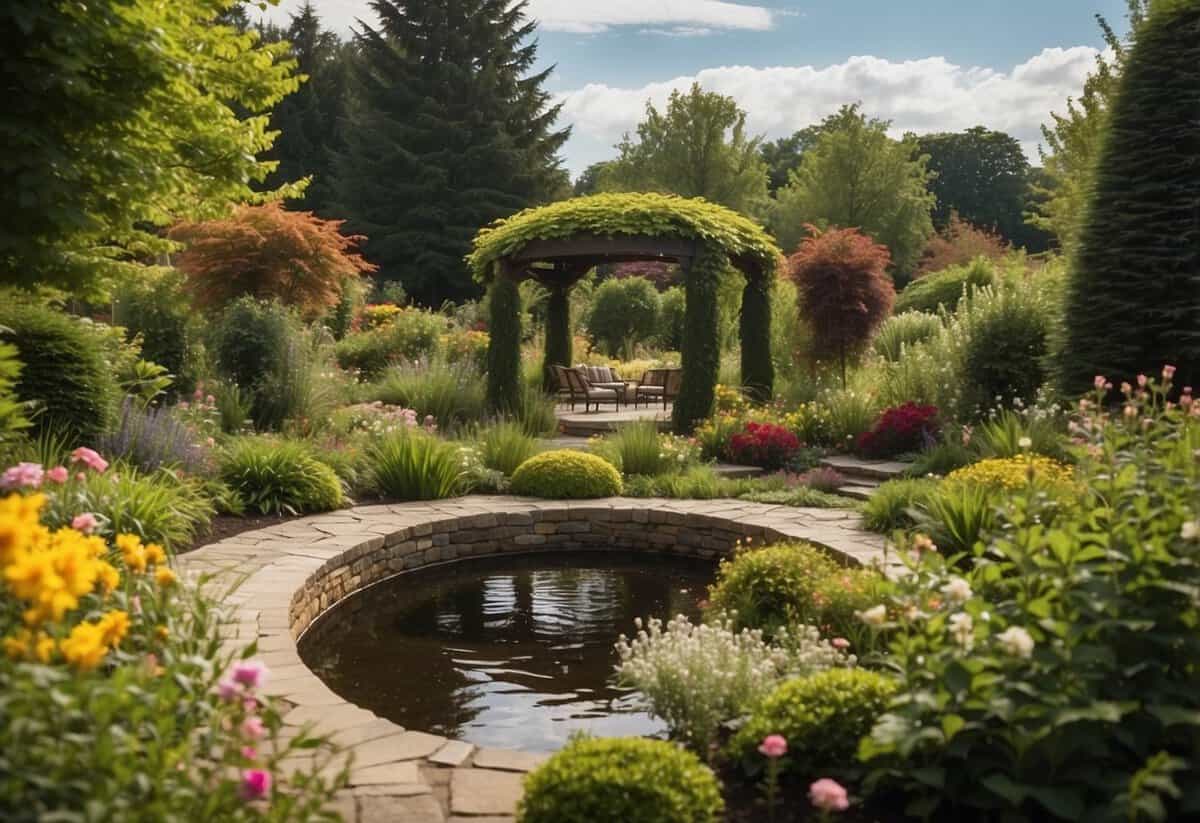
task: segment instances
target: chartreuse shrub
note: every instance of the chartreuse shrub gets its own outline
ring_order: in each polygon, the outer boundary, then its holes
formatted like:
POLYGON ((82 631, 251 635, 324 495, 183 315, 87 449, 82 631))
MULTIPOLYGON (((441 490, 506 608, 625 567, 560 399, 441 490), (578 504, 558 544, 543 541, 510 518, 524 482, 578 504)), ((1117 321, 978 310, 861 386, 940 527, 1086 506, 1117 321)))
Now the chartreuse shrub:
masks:
POLYGON ((788 753, 781 763, 783 772, 804 780, 822 777, 852 778, 861 773, 857 755, 859 741, 870 732, 897 692, 896 680, 886 674, 859 668, 834 668, 783 683, 763 700, 729 742, 727 749, 730 757, 753 767, 764 759, 756 750, 767 735, 780 734, 787 740, 788 753))
POLYGON ((595 455, 565 449, 545 452, 535 456, 521 464, 512 476, 511 488, 514 494, 553 499, 583 499, 616 496, 622 493, 622 483, 620 475, 610 463, 595 455))
POLYGON ((401 428, 380 438, 368 448, 367 459, 374 487, 386 496, 404 500, 429 500, 446 498, 461 493, 464 483, 464 460, 461 447, 454 443, 443 440, 421 429, 401 428))
POLYGON ((581 738, 573 741, 525 778, 523 795, 517 814, 518 823, 594 823, 598 821, 617 820, 627 823, 715 823, 720 820, 724 805, 717 778, 695 755, 667 742, 637 738, 593 739, 581 738))
POLYGON ((230 487, 246 509, 263 514, 297 514, 327 511, 340 507, 344 501, 341 482, 332 468, 316 459, 304 443, 261 437, 243 437, 233 441, 219 458, 219 478, 230 487))
POLYGON ((283 733, 282 706, 260 691, 268 672, 247 647, 236 660, 224 650, 220 611, 201 591, 178 581, 162 547, 126 533, 104 536, 84 533, 92 528, 91 512, 75 507, 55 513, 84 530, 43 525, 44 496, 12 494, 0 501, 0 531, 6 538, 0 556, 0 685, 6 721, 0 724, 0 818, 17 823, 50 820, 159 820, 286 821, 319 819, 323 807, 346 781, 329 745, 302 732, 297 737, 283 733))
POLYGON ((1200 6, 1189 0, 1158 0, 1151 4, 1146 25, 1138 27, 1135 45, 1124 61, 1089 189, 1090 200, 1072 259, 1065 306, 1065 335, 1057 364, 1063 388, 1072 394, 1087 389, 1096 374, 1106 374, 1117 384, 1170 362, 1181 370, 1175 385, 1200 384, 1200 287, 1195 276, 1200 264, 1200 236, 1197 232, 1197 214, 1200 209, 1200 178, 1194 173, 1200 156, 1200 6))
POLYGON ((926 275, 908 284, 898 295, 895 304, 895 312, 898 317, 911 312, 919 312, 935 314, 942 308, 952 312, 961 298, 981 287, 991 285, 999 279, 995 264, 986 258, 980 256, 970 263, 958 266, 952 266, 937 272, 926 275))
POLYGON ((753 550, 744 550, 721 562, 716 579, 709 592, 710 612, 730 615, 736 627, 762 630, 768 636, 774 636, 780 628, 802 624, 817 626, 826 636, 856 638, 862 631, 862 625, 855 614, 877 601, 882 578, 874 569, 844 567, 825 551, 808 543, 786 543, 753 550))
POLYGON ((119 391, 114 376, 95 337, 81 321, 45 305, 33 303, 6 293, 0 300, 0 341, 16 347, 22 367, 14 385, 17 399, 32 406, 36 410, 32 417, 35 433, 53 431, 60 433, 75 445, 91 443, 113 423, 119 391))
POLYGON ((859 748, 869 770, 867 790, 895 791, 907 800, 906 815, 938 819, 1113 820, 1188 820, 1200 815, 1200 669, 1200 603, 1195 596, 1200 584, 1200 413, 1165 406, 1167 385, 1154 385, 1146 399, 1129 393, 1130 414, 1108 412, 1102 387, 1086 404, 1076 425, 1085 444, 1074 477, 1081 486, 1076 505, 1059 511, 1036 487, 1006 494, 997 509, 997 526, 985 533, 986 554, 964 568, 951 567, 936 553, 925 552, 882 603, 890 620, 883 625, 892 638, 888 660, 899 680, 899 695, 859 748))
POLYGON ((26 416, 26 409, 16 396, 15 387, 21 371, 21 365, 16 347, 7 343, 0 343, 0 458, 7 457, 30 424, 26 416))

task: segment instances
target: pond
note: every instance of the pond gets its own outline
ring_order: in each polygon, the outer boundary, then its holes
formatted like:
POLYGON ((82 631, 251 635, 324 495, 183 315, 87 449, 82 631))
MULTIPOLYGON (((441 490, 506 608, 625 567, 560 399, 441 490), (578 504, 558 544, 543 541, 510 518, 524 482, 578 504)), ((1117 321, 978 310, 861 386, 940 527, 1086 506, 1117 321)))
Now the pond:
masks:
POLYGON ((621 633, 633 634, 635 617, 669 618, 679 613, 695 618, 716 569, 709 563, 655 554, 603 553, 511 557, 463 562, 402 575, 351 596, 320 619, 301 639, 300 652, 304 662, 340 696, 406 728, 446 735, 480 745, 537 752, 555 751, 576 730, 600 736, 659 735, 664 727, 639 709, 638 694, 614 684, 615 642, 621 633))

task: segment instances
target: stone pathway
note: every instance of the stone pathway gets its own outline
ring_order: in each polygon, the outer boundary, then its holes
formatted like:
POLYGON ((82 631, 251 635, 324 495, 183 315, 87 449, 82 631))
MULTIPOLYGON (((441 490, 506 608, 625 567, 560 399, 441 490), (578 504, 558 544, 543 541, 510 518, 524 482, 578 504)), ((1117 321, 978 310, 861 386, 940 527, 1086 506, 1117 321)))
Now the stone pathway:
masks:
POLYGON ((740 536, 767 543, 790 537, 820 544, 849 563, 887 563, 883 538, 860 530, 857 514, 839 510, 793 508, 728 500, 703 501, 617 498, 574 502, 505 497, 473 496, 434 502, 366 506, 301 519, 232 537, 176 558, 179 567, 191 580, 202 574, 213 576, 205 585, 221 592, 228 612, 227 645, 239 649, 257 639, 259 656, 271 669, 266 691, 285 702, 285 735, 296 736, 303 726, 327 735, 352 754, 350 786, 329 807, 352 823, 503 823, 511 820, 520 796, 522 776, 545 758, 527 753, 485 748, 398 726, 343 700, 307 669, 297 653, 297 638, 321 613, 355 591, 404 571, 463 558, 507 552, 637 549, 713 557, 728 553, 740 536))

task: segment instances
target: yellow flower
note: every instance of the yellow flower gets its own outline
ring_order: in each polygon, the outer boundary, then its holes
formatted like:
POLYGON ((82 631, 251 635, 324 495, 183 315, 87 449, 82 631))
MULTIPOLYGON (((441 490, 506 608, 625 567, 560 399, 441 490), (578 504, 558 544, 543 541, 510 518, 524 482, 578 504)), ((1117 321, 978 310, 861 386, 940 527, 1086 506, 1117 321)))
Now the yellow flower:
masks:
POLYGON ((166 555, 164 549, 160 545, 153 543, 145 545, 145 554, 148 562, 156 565, 160 565, 166 562, 166 555))
POLYGON ((117 646, 127 633, 130 625, 130 620, 128 615, 125 611, 115 610, 105 614, 97 624, 102 634, 102 642, 110 648, 117 646))
POLYGON ((161 566, 156 569, 155 574, 156 583, 161 587, 166 588, 174 585, 177 581, 177 576, 171 569, 165 566, 161 566))
POLYGON ((1069 486, 1073 480, 1073 474, 1070 467, 1044 456, 1033 455, 1027 457, 986 459, 954 471, 948 475, 947 480, 973 483, 1012 490, 1024 488, 1032 479, 1051 486, 1069 486))
POLYGON ((110 564, 106 562, 99 562, 97 569, 97 573, 99 581, 105 593, 110 593, 116 589, 120 582, 120 576, 118 570, 110 564))
POLYGON ((136 573, 145 572, 148 562, 147 549, 136 535, 128 534, 117 535, 115 542, 127 568, 136 573))
POLYGON ((104 642, 104 634, 99 624, 85 622, 77 625, 72 629, 68 637, 60 642, 60 648, 67 663, 81 671, 89 671, 96 668, 103 660, 109 648, 104 642))
POLYGON ((168 627, 164 625, 159 625, 156 629, 155 633, 160 641, 165 642, 169 637, 170 633, 168 627))

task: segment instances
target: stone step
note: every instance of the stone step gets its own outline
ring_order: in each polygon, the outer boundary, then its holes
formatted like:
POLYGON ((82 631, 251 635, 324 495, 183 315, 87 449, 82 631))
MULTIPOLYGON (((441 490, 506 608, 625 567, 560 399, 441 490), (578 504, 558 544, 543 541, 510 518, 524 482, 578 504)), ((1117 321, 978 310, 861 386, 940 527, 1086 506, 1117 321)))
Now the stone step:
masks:
POLYGON ((821 460, 820 465, 834 469, 847 478, 861 478, 879 481, 886 481, 903 475, 912 464, 906 462, 882 460, 864 460, 847 455, 834 455, 821 460))
POLYGON ((875 493, 878 489, 878 485, 845 485, 837 489, 837 494, 857 500, 864 501, 869 500, 875 493))
POLYGON ((715 473, 720 476, 731 479, 738 479, 759 477, 766 473, 764 469, 760 467, 721 463, 717 463, 712 466, 715 473))

